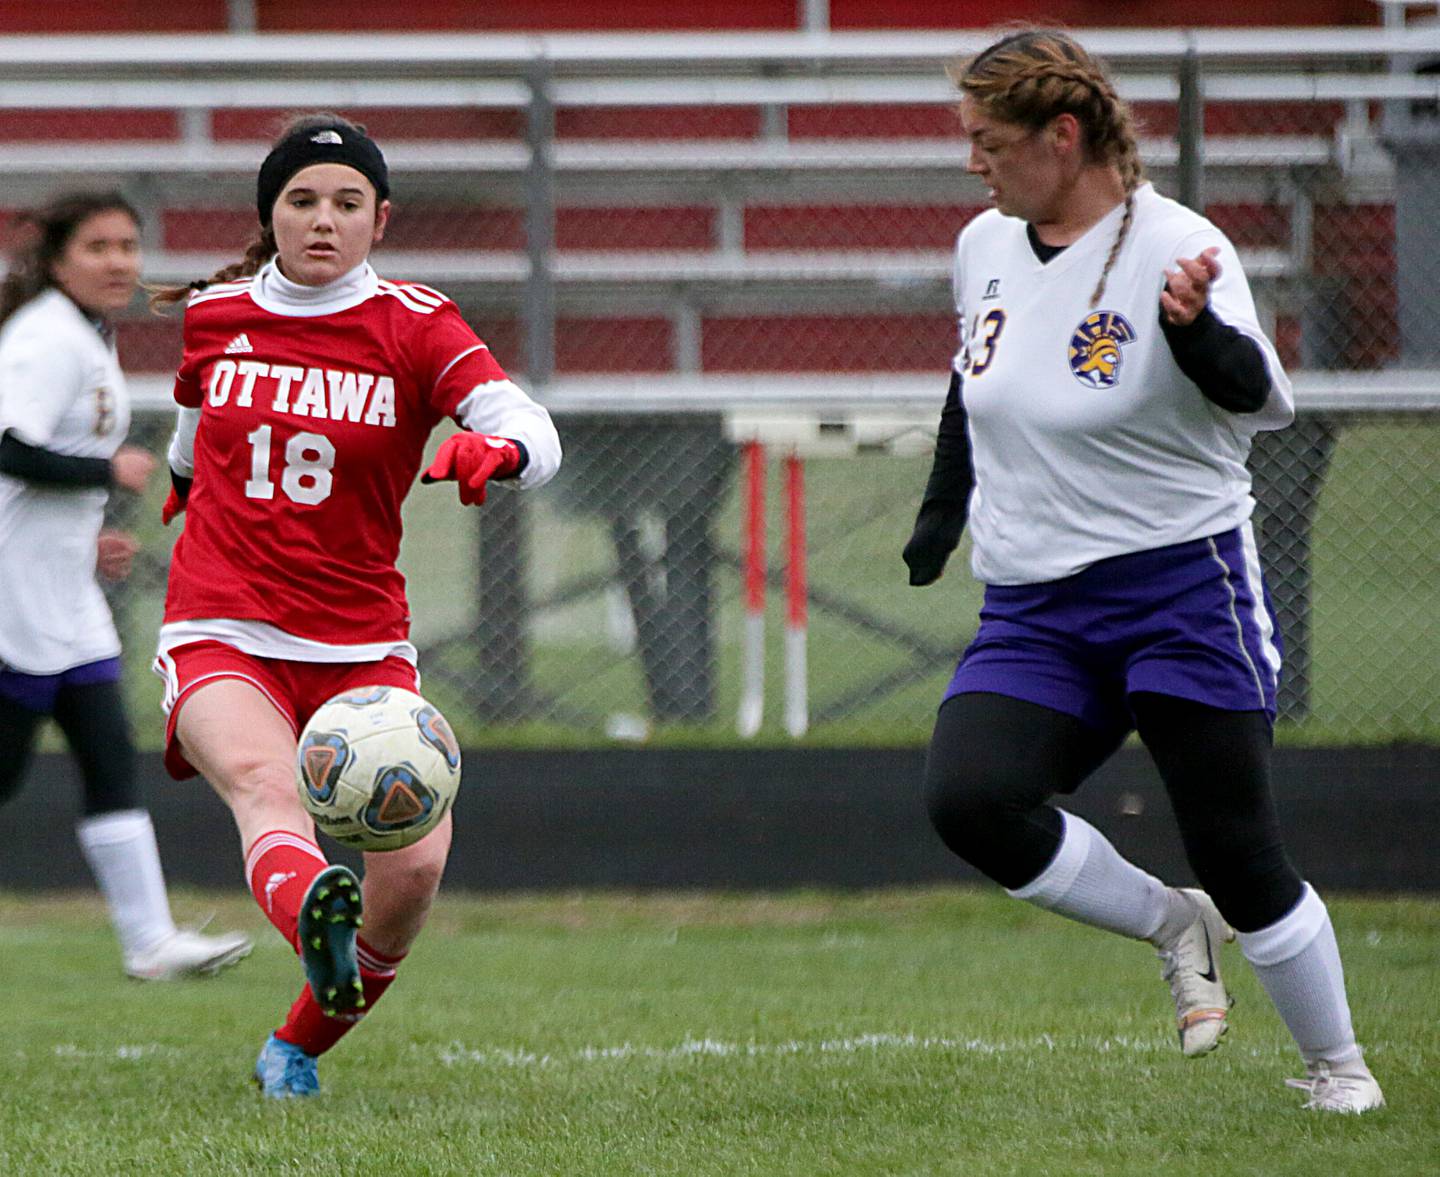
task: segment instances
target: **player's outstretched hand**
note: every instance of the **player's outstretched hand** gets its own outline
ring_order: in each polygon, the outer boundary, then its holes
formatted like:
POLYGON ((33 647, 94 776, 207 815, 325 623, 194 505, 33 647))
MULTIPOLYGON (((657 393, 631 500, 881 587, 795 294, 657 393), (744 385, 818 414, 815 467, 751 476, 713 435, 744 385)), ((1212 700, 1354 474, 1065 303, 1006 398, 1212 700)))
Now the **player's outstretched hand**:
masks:
POLYGON ((487 484, 490 479, 508 477, 519 471, 521 463, 521 451, 514 441, 490 435, 461 432, 448 438, 441 446, 433 463, 422 475, 422 482, 427 483, 452 479, 457 481, 460 500, 464 505, 479 505, 485 502, 487 484))
POLYGON ((933 504, 921 510, 912 534, 903 551, 903 558, 909 569, 909 584, 913 586, 929 585, 941 577, 949 556, 958 544, 964 525, 964 515, 933 504))
POLYGON ((1184 326, 1194 322, 1208 303, 1210 285, 1221 275, 1222 268, 1216 257, 1220 251, 1217 245, 1206 249, 1197 258, 1178 258, 1176 262, 1177 270, 1165 272, 1166 284, 1160 295, 1161 309, 1166 321, 1176 326, 1184 326))

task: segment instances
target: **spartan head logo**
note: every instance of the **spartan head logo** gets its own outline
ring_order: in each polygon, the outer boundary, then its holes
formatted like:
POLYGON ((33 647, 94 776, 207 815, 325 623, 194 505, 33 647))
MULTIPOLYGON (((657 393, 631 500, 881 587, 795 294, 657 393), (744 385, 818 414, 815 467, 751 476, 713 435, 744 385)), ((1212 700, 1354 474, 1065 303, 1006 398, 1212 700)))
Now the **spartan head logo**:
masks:
POLYGON ((1135 341, 1136 333, 1124 316, 1115 311, 1101 310, 1089 314, 1077 327, 1070 338, 1067 355, 1070 370, 1077 380, 1091 388, 1110 388, 1118 385, 1122 363, 1122 347, 1135 341))

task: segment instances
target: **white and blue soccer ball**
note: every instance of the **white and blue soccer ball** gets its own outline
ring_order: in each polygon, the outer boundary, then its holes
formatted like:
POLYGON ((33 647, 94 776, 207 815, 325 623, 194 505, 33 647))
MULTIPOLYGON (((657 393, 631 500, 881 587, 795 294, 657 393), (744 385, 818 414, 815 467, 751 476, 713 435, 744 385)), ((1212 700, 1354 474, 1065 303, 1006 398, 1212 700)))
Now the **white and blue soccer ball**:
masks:
POLYGON ((345 845, 365 851, 394 850, 415 843, 438 825, 453 804, 461 780, 461 754, 453 731, 438 709, 417 694, 390 685, 355 688, 333 697, 315 711, 301 735, 297 755, 299 797, 319 830, 345 845))

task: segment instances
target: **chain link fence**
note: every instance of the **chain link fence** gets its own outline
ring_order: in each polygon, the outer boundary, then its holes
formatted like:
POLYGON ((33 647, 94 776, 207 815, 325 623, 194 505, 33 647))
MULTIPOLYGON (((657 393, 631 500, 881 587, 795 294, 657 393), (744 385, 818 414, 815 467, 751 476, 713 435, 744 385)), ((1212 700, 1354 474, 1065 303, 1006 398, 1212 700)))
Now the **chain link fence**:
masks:
MULTIPOLYGON (((942 687, 973 630, 979 597, 961 548, 940 585, 911 590, 899 557, 923 486, 954 340, 948 262, 955 233, 984 205, 948 104, 937 86, 925 102, 569 103, 561 89, 534 108, 446 115, 447 155, 435 142, 437 119, 381 109, 345 108, 370 126, 392 157, 397 205, 388 239, 373 258, 380 272, 429 282, 452 294, 499 359, 555 411, 568 456, 560 478, 535 495, 494 494, 482 512, 463 511, 444 487, 415 488, 403 552, 426 688, 470 742, 734 741, 745 675, 747 493, 739 447, 753 438, 768 443, 765 584, 764 712, 756 739, 785 743, 786 632, 799 627, 784 589, 789 543, 781 461, 793 451, 805 460, 808 742, 908 744, 925 740, 942 687)), ((1198 137, 1187 142, 1184 95, 1148 76, 1121 82, 1135 97, 1149 174, 1163 193, 1197 197, 1241 250, 1264 317, 1301 389, 1301 422, 1256 444, 1257 529, 1287 652, 1280 738, 1317 742, 1440 741, 1440 309, 1436 294, 1440 131, 1419 70, 1421 100, 1388 101, 1396 74, 1356 73, 1338 97, 1311 79, 1306 98, 1223 64, 1197 72, 1198 137), (1365 378, 1424 371, 1409 400, 1364 397, 1365 378)), ((146 209, 154 273, 168 280, 200 276, 241 250, 249 234, 249 169, 229 165, 164 186, 126 180, 146 209)), ((118 501, 114 510, 146 543, 136 575, 112 595, 126 635, 136 716, 153 715, 160 693, 144 669, 158 623, 170 535, 157 526, 160 487, 142 502, 118 501)), ((178 324, 137 313, 121 329, 123 362, 153 394, 178 357, 178 324)), ((215 112, 212 135, 262 152, 260 112, 215 112)), ((135 437, 159 452, 169 425, 161 409, 139 415, 135 437)))

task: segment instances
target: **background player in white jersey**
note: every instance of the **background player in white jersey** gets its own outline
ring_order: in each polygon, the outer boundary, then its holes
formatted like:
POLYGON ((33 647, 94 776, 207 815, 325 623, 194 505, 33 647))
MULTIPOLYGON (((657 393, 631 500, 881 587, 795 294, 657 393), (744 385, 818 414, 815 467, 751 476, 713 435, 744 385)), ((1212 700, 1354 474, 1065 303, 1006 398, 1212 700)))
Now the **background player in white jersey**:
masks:
POLYGON ((548 414, 509 380, 450 299, 424 286, 381 279, 367 261, 390 216, 388 172, 382 153, 361 127, 332 114, 297 119, 283 132, 258 171, 257 206, 261 230, 242 262, 168 298, 190 296, 184 319, 184 353, 174 388, 180 416, 169 454, 175 488, 164 515, 186 511, 185 529, 174 547, 157 667, 167 682, 167 765, 177 778, 202 772, 230 807, 240 834, 248 882, 261 909, 301 957, 307 985, 256 1061, 256 1078, 266 1096, 282 1098, 318 1092, 316 1061, 382 996, 427 917, 449 851, 452 818, 412 847, 366 856, 363 889, 348 867, 327 865, 295 789, 296 736, 316 707, 341 690, 367 684, 419 686, 403 580, 395 565, 401 538, 401 503, 416 479, 428 434, 447 416, 465 428, 445 442, 424 480, 457 479, 462 503, 483 503, 490 478, 534 488, 550 479, 560 464, 560 444, 548 414), (364 937, 357 937, 363 896, 364 937))
POLYGON ((212 973, 240 960, 251 948, 244 935, 205 936, 174 926, 151 820, 138 795, 133 749, 120 690, 120 642, 95 572, 115 581, 128 575, 137 544, 129 534, 101 527, 111 488, 141 492, 156 462, 146 451, 124 444, 131 412, 108 317, 133 297, 141 265, 137 215, 118 193, 66 193, 23 219, 21 239, 0 292, 0 694, 0 804, 19 788, 45 716, 55 717, 82 772, 83 816, 75 828, 85 857, 106 899, 128 975, 153 980, 212 973))
POLYGON ((1293 415, 1290 385, 1261 329, 1234 247, 1213 225, 1144 184, 1129 116, 1101 67, 1067 35, 1034 29, 1005 36, 955 71, 971 164, 996 203, 967 226, 957 242, 955 288, 962 338, 923 503, 905 554, 912 585, 933 583, 969 520, 975 576, 987 585, 980 625, 941 703, 925 775, 931 822, 951 849, 1016 896, 1079 921, 1155 944, 1174 995, 1182 1050, 1190 1057, 1218 1045, 1231 1003, 1219 975, 1219 944, 1235 936, 1305 1056, 1307 1107, 1354 1113, 1381 1106, 1384 1099, 1355 1042, 1334 933, 1324 903, 1298 875, 1284 852, 1267 776, 1280 656, 1250 527, 1250 481, 1244 464, 1254 431, 1285 426, 1293 415), (1136 729, 1161 771, 1200 890, 1172 889, 1127 861, 1089 824, 1049 804, 1054 795, 1072 792, 1136 729))

